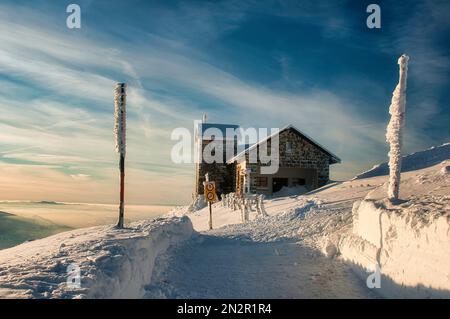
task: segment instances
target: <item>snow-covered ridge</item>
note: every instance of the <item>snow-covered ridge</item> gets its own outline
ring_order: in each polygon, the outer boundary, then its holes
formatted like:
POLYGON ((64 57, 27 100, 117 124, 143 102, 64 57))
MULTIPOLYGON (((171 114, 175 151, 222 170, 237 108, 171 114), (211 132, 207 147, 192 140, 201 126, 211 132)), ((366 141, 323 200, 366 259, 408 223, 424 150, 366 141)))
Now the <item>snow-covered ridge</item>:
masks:
MULTIPOLYGON (((441 162, 450 158, 450 143, 445 143, 441 145, 429 148, 429 149, 413 153, 402 157, 402 172, 407 172, 421 169, 435 165, 441 162)), ((360 179, 378 176, 387 175, 389 174, 389 170, 388 163, 386 162, 381 164, 376 165, 369 170, 357 175, 352 179, 360 179)))
POLYGON ((117 229, 110 226, 102 226, 80 229, 59 234, 0 251, 0 298, 138 298, 144 295, 146 285, 150 284, 155 260, 159 255, 163 253, 171 246, 192 236, 193 230, 190 220, 186 217, 173 217, 141 221, 130 224, 126 229, 117 229), (67 266, 73 263, 79 265, 81 272, 81 284, 79 288, 72 288, 67 285, 67 266))

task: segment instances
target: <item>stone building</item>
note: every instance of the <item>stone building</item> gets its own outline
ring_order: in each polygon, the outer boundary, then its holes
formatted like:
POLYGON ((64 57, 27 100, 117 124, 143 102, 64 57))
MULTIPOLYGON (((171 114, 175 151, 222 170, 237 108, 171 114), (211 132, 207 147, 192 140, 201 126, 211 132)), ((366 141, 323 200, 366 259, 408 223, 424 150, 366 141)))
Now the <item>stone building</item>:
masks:
MULTIPOLYGON (((203 188, 204 174, 209 173, 210 180, 215 181, 219 193, 227 193, 232 192, 241 193, 258 193, 271 195, 285 187, 303 186, 305 190, 313 190, 326 184, 329 180, 329 165, 341 162, 338 157, 292 125, 288 125, 276 133, 279 142, 278 153, 279 169, 275 174, 263 174, 260 169, 267 165, 258 160, 254 163, 250 161, 252 151, 259 154, 261 146, 265 145, 270 151, 272 139, 276 138, 274 134, 257 143, 245 148, 242 152, 234 156, 223 155, 223 163, 207 163, 203 160, 197 165, 196 174, 196 195, 203 194, 203 188)), ((202 123, 198 136, 199 149, 203 150, 215 139, 211 134, 204 136, 203 132, 209 128, 215 128, 217 133, 222 132, 222 136, 226 136, 225 132, 227 128, 237 129, 238 125, 229 125, 202 123)), ((222 145, 223 150, 232 148, 231 154, 236 154, 237 148, 237 138, 227 137, 215 141, 216 145, 222 145)))
POLYGON ((235 164, 227 164, 227 160, 235 155, 237 150, 237 137, 233 135, 232 137, 227 137, 227 129, 234 131, 240 127, 237 125, 227 124, 201 123, 196 127, 195 140, 197 155, 196 171, 195 182, 195 195, 197 196, 204 193, 203 184, 205 180, 205 174, 208 173, 210 181, 215 181, 216 185, 216 189, 219 194, 234 192, 235 164), (210 161, 202 156, 200 156, 208 146, 215 148, 215 152, 221 153, 220 160, 210 161), (228 159, 227 156, 227 147, 232 149, 228 151, 228 159))
POLYGON ((339 158, 331 152, 293 126, 289 125, 278 131, 279 149, 279 168, 276 173, 268 175, 261 173, 261 167, 265 165, 258 160, 255 164, 249 161, 249 152, 254 151, 258 152, 261 145, 266 144, 267 149, 270 150, 271 141, 274 137, 273 135, 249 147, 239 154, 228 160, 228 164, 234 167, 235 179, 234 191, 238 193, 248 192, 253 193, 259 193, 269 195, 279 191, 284 187, 289 187, 302 186, 309 191, 324 186, 329 180, 329 165, 342 162, 339 158))

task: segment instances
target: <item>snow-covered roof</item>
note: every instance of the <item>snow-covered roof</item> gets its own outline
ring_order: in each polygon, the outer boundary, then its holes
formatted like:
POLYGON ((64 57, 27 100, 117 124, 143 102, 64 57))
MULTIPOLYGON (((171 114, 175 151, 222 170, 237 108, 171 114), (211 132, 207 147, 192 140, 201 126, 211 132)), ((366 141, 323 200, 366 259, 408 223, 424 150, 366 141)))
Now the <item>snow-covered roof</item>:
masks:
POLYGON ((227 161, 227 163, 232 163, 234 162, 245 154, 259 145, 269 140, 274 136, 283 132, 289 129, 293 130, 311 143, 319 148, 323 151, 330 156, 330 164, 340 163, 341 159, 323 146, 310 137, 306 134, 302 132, 291 124, 289 124, 278 131, 272 134, 249 147, 244 150, 232 158, 227 161))

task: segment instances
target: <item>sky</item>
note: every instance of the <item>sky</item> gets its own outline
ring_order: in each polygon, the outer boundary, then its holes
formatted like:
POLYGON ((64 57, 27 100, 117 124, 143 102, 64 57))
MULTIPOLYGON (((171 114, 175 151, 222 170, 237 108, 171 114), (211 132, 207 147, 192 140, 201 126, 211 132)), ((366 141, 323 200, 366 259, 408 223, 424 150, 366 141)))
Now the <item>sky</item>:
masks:
POLYGON ((388 159, 385 131, 389 118, 388 110, 393 91, 398 81, 397 57, 406 52, 410 57, 408 80, 404 152, 409 153, 450 141, 450 97, 448 93, 450 72, 450 1, 302 1, 136 1, 93 0, 49 1, 1 0, 0 9, 0 200, 47 200, 77 202, 116 203, 118 199, 118 156, 114 149, 113 88, 116 82, 128 82, 127 117, 126 202, 136 204, 183 204, 190 200, 194 184, 194 164, 174 164, 169 156, 176 141, 170 140, 174 128, 183 127, 193 130, 193 122, 206 113, 210 122, 238 124, 242 127, 282 127, 291 123, 339 156, 343 163, 331 167, 331 178, 337 180, 347 179, 388 159), (81 6, 81 29, 68 29, 66 8, 71 2, 81 6), (368 29, 366 6, 375 2, 381 7, 381 29, 368 29))

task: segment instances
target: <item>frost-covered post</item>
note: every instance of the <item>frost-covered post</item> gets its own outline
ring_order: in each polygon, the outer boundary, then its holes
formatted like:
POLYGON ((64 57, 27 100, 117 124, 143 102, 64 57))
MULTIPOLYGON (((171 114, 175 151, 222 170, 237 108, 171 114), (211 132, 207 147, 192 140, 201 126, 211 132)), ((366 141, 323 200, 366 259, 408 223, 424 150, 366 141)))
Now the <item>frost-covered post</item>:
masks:
POLYGON ((393 94, 389 111, 391 118, 387 128, 386 139, 390 146, 389 157, 389 165, 390 171, 388 191, 388 198, 391 200, 396 200, 399 196, 399 192, 401 169, 401 162, 402 158, 401 154, 402 140, 402 131, 404 123, 406 98, 407 74, 409 56, 404 54, 398 59, 399 69, 399 82, 394 91, 393 94))
POLYGON ((268 215, 265 209, 264 204, 264 196, 262 193, 259 197, 259 205, 261 212, 262 215, 264 216, 268 216, 268 215))
POLYGON ((241 203, 240 201, 241 205, 240 207, 241 211, 241 219, 243 223, 247 220, 245 220, 246 212, 245 198, 241 198, 241 203))
POLYGON ((119 228, 123 228, 124 224, 124 189, 125 167, 126 139, 126 91, 127 85, 124 83, 117 83, 115 87, 114 95, 115 117, 115 122, 114 131, 116 139, 116 150, 120 155, 119 167, 120 169, 120 197, 119 214, 119 218, 117 226, 119 228))
POLYGON ((250 203, 249 199, 246 199, 244 203, 244 209, 245 215, 244 215, 246 223, 248 220, 249 222, 249 215, 251 208, 250 206, 249 208, 250 203))
POLYGON ((233 193, 232 198, 232 210, 235 211, 236 211, 237 207, 237 199, 235 193, 233 193))
POLYGON ((257 214, 257 216, 260 216, 262 213, 260 208, 259 195, 256 195, 255 207, 257 214))

